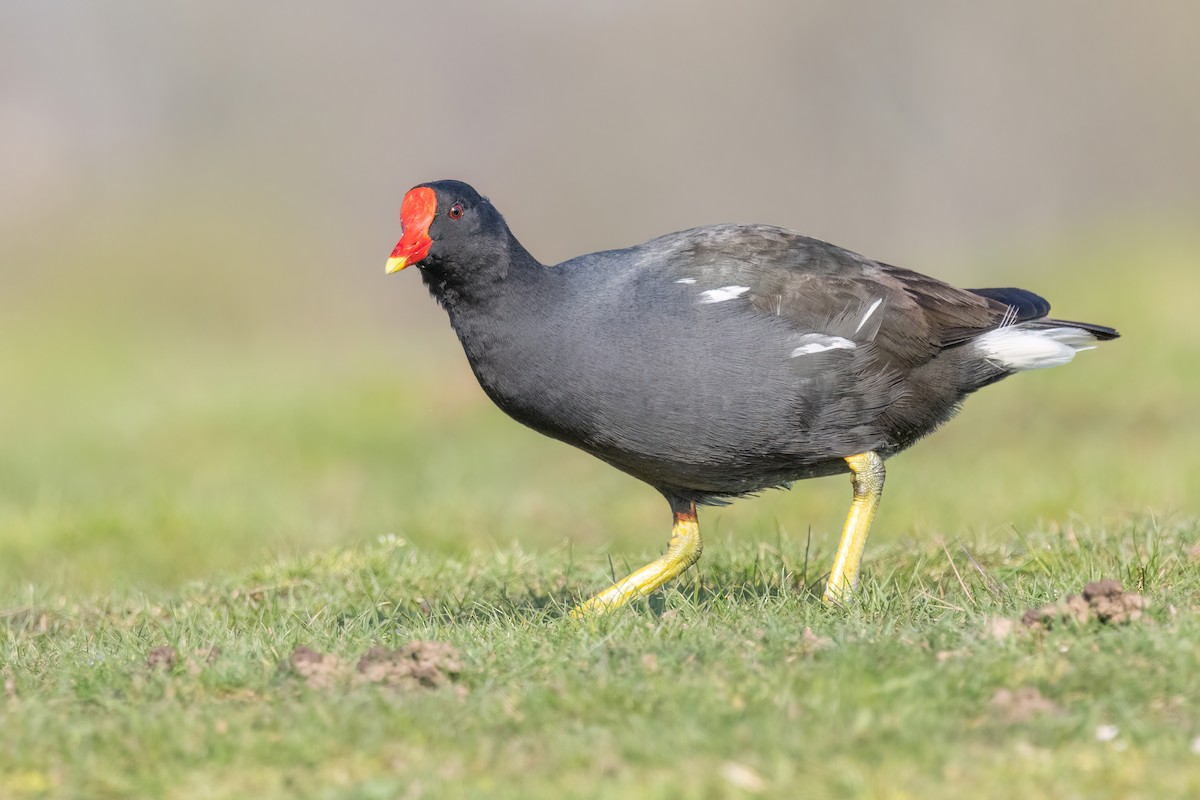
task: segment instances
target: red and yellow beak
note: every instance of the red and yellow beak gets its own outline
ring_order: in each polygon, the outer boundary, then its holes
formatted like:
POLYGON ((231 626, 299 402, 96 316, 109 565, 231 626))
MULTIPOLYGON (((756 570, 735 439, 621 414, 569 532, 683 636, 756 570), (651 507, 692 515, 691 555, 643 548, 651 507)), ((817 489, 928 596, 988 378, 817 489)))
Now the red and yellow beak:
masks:
POLYGON ((400 216, 403 232, 400 240, 387 261, 386 274, 392 274, 424 259, 433 243, 427 232, 436 214, 437 199, 435 192, 427 187, 418 187, 409 191, 405 196, 401 207, 400 216))

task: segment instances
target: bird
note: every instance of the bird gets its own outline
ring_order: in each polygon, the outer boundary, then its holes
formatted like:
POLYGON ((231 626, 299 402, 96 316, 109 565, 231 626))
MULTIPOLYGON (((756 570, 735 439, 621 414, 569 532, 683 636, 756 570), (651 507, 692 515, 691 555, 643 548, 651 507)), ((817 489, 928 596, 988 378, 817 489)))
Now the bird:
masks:
POLYGON ((666 553, 573 608, 576 618, 599 615, 654 592, 692 566, 703 552, 697 507, 717 505, 810 478, 849 473, 854 495, 822 596, 826 603, 843 604, 853 598, 867 537, 884 488, 886 459, 912 445, 954 415, 967 395, 1017 372, 1064 365, 1078 352, 1120 335, 1108 326, 1049 318, 1050 304, 1034 292, 1016 288, 961 289, 917 272, 887 264, 787 229, 761 224, 717 224, 670 233, 638 245, 583 255, 556 265, 543 265, 519 242, 496 207, 465 181, 441 180, 413 187, 400 205, 401 237, 385 264, 388 275, 416 265, 425 286, 446 313, 482 390, 508 416, 542 434, 574 446, 659 490, 671 508, 673 523, 666 553))

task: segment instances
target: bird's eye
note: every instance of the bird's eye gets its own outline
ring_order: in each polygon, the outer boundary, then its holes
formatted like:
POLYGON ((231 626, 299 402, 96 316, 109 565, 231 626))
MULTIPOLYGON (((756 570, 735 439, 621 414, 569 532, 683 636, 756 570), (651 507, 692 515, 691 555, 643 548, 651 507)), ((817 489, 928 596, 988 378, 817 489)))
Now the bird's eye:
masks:
POLYGON ((461 203, 455 203, 449 208, 448 213, 449 218, 456 220, 462 217, 465 209, 461 203))

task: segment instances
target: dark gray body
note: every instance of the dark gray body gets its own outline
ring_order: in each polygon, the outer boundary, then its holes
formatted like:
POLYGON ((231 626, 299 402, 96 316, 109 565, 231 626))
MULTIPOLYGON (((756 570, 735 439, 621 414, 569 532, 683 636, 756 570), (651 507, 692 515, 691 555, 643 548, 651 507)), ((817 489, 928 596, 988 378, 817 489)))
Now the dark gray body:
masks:
POLYGON ((761 226, 716 226, 673 234, 633 248, 588 255, 551 267, 520 265, 507 273, 505 290, 473 302, 467 315, 448 308, 473 370, 487 394, 513 418, 549 436, 575 445, 676 498, 704 502, 782 485, 795 480, 847 471, 844 457, 872 450, 886 456, 902 449, 952 415, 965 394, 1005 373, 943 342, 947 328, 991 327, 1004 315, 1005 306, 947 286, 959 312, 929 324, 919 304, 905 293, 902 275, 848 252, 780 229, 761 226), (835 342, 834 336, 855 344, 792 356, 795 349, 835 342), (882 301, 860 329, 858 324, 875 301, 882 301))
POLYGON ((871 261, 852 252, 784 229, 758 225, 718 225, 674 233, 631 248, 590 254, 547 268, 523 249, 494 207, 465 183, 442 181, 425 185, 436 191, 438 212, 427 229, 432 244, 418 266, 432 294, 447 311, 481 386, 501 410, 542 433, 576 446, 659 489, 678 508, 689 502, 710 503, 807 478, 847 471, 846 457, 873 450, 885 458, 908 446, 950 417, 966 395, 1017 370, 1066 363, 1074 349, 1118 335, 1104 326, 1047 319, 1048 303, 1021 289, 962 290, 912 271, 871 261))

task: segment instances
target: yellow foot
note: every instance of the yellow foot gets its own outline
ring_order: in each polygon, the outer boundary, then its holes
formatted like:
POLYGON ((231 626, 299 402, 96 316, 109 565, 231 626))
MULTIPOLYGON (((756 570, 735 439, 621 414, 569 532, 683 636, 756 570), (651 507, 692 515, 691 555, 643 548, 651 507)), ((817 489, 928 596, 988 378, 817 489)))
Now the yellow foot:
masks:
POLYGON ((846 458, 852 474, 854 498, 845 523, 836 559, 831 571, 823 598, 826 603, 842 602, 850 596, 856 584, 865 543, 881 496, 885 477, 884 461, 872 451, 846 458))
POLYGON ((573 609, 570 615, 575 618, 589 617, 608 612, 625 604, 635 597, 646 596, 683 572, 698 560, 702 551, 702 542, 699 529, 695 504, 690 502, 684 509, 675 508, 672 536, 666 553, 651 563, 634 572, 573 609))

